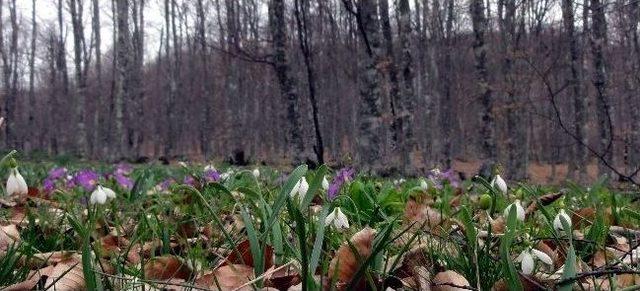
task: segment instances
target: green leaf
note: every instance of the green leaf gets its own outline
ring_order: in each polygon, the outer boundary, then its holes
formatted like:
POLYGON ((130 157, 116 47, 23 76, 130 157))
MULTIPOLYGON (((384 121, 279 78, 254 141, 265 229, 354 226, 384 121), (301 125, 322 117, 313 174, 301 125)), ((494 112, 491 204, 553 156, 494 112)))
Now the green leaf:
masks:
POLYGON ((572 279, 576 276, 576 256, 575 251, 573 245, 570 245, 565 263, 564 270, 562 275, 561 280, 568 280, 567 282, 559 286, 557 290, 560 291, 570 291, 573 289, 574 281, 576 280, 572 279))
POLYGON ((305 209, 311 202, 317 191, 321 188, 323 179, 328 171, 327 165, 322 165, 315 171, 315 175, 313 180, 311 181, 309 189, 302 201, 300 205, 300 209, 305 209))
POLYGON ((516 228, 518 223, 517 216, 516 207, 510 207, 510 209, 507 220, 507 226, 506 231, 504 235, 501 240, 500 249, 500 255, 503 262, 503 268, 504 276, 506 280, 509 290, 522 290, 522 286, 519 277, 518 273, 511 258, 510 254, 510 250, 515 234, 516 228))
POLYGON ((254 267, 254 271, 256 276, 261 275, 264 271, 264 267, 263 249, 258 238, 258 233, 254 227, 253 222, 250 216, 244 207, 241 210, 241 214, 243 218, 244 223, 250 245, 254 267))

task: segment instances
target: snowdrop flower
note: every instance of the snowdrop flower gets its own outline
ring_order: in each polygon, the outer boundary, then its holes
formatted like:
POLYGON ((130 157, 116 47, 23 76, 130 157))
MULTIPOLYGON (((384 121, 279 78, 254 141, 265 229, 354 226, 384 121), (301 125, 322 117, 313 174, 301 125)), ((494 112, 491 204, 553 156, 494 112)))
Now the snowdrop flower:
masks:
POLYGON ((326 177, 327 176, 324 176, 322 182, 321 187, 322 185, 322 189, 327 190, 328 190, 329 186, 329 183, 326 177))
POLYGON ((341 211, 340 207, 336 207, 325 219, 325 226, 329 226, 329 225, 333 224, 336 229, 340 230, 349 228, 349 223, 347 218, 345 214, 341 211))
POLYGON ((100 186, 98 186, 92 193, 90 197, 90 204, 105 204, 108 198, 114 199, 116 196, 115 192, 111 189, 106 187, 100 186))
POLYGON ((508 193, 507 192, 507 185, 503 178, 499 175, 496 175, 492 181, 491 184, 492 187, 496 187, 499 190, 504 194, 508 193))
POLYGON ((506 220, 508 218, 511 207, 516 207, 516 215, 518 220, 523 221, 525 220, 525 211, 522 205, 521 204, 520 200, 515 200, 515 202, 507 206, 504 210, 504 211, 503 215, 506 220))
POLYGON ((177 163, 179 164, 178 165, 184 168, 187 168, 188 167, 186 163, 187 162, 181 161, 177 163))
POLYGON ((420 184, 419 184, 422 191, 426 191, 428 190, 428 186, 427 182, 424 179, 420 179, 420 184))
POLYGON ((210 171, 217 171, 214 165, 210 164, 208 166, 207 164, 204 168, 204 170, 205 172, 210 171))
POLYGON ((26 195, 28 192, 28 187, 25 180, 16 167, 15 167, 10 170, 10 174, 7 180, 6 187, 6 191, 8 195, 26 195))
POLYGON ((302 177, 295 185, 291 191, 290 194, 291 197, 294 198, 297 196, 301 199, 305 197, 307 193, 309 188, 309 184, 307 182, 305 177, 302 177))
POLYGON ((532 274, 535 264, 534 259, 537 259, 548 265, 553 265, 553 261, 548 255, 543 252, 536 249, 529 248, 525 250, 516 258, 516 262, 521 262, 521 269, 523 274, 528 275, 532 274))
POLYGON ((256 179, 260 177, 260 172, 258 168, 255 168, 252 172, 252 174, 256 179))
POLYGON ((563 210, 565 209, 561 209, 557 215, 555 217, 553 223, 554 229, 559 232, 563 232, 564 231, 564 227, 562 221, 563 218, 568 224, 570 228, 571 226, 571 219, 568 214, 563 210))

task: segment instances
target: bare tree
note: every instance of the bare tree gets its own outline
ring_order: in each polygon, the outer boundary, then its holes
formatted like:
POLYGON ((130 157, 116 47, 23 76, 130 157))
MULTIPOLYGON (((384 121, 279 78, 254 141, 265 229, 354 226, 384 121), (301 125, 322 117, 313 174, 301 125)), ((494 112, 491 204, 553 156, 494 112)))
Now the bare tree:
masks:
POLYGON ((402 80, 402 84, 399 96, 396 120, 395 121, 395 126, 399 134, 399 147, 403 165, 401 169, 406 173, 411 174, 415 173, 416 166, 412 155, 416 149, 416 143, 414 133, 414 118, 413 113, 416 102, 415 98, 414 89, 413 55, 410 41, 412 34, 409 0, 400 0, 398 4, 399 12, 398 20, 399 34, 399 39, 401 52, 400 63, 400 69, 402 80))
POLYGON ((84 157, 88 153, 87 134, 85 120, 85 111, 87 83, 87 71, 89 63, 89 58, 85 41, 83 19, 83 0, 69 0, 69 9, 71 16, 71 21, 73 30, 74 44, 74 50, 75 80, 77 89, 75 96, 74 108, 76 116, 76 149, 79 156, 84 157))
MULTIPOLYGON (((591 48, 593 60, 593 78, 592 82, 596 90, 596 115, 598 123, 598 132, 600 148, 602 154, 609 163, 612 161, 613 149, 613 119, 611 115, 611 106, 607 92, 608 75, 606 67, 605 50, 607 43, 607 24, 605 14, 605 4, 600 0, 591 0, 590 4, 592 24, 591 27, 591 48)), ((605 165, 599 162, 599 173, 604 174, 607 169, 605 165)))
MULTIPOLYGON (((32 21, 31 39, 29 57, 29 89, 28 96, 30 104, 36 104, 35 83, 35 60, 36 44, 38 29, 37 30, 36 13, 36 0, 32 0, 32 6, 31 23, 32 21)), ((35 106, 30 106, 28 109, 28 128, 33 132, 37 132, 36 127, 36 110, 35 106)), ((35 146, 34 134, 30 134, 25 141, 25 150, 29 152, 41 144, 35 146)))
MULTIPOLYGON (((583 95, 582 84, 583 79, 582 72, 582 55, 579 38, 576 32, 575 26, 574 7, 573 0, 562 0, 562 8, 563 22, 566 36, 569 47, 569 61, 571 73, 568 79, 571 89, 571 93, 574 105, 574 125, 575 135, 583 144, 587 144, 586 125, 586 116, 587 98, 583 95)), ((578 181, 585 181, 587 177, 587 151, 580 143, 576 143, 573 149, 573 156, 570 162, 570 169, 571 175, 576 175, 578 181)))
POLYGON ((302 127, 300 99, 296 88, 297 82, 291 73, 288 61, 286 44, 287 40, 284 0, 272 0, 269 7, 270 13, 270 27, 273 45, 273 65, 280 87, 281 93, 285 99, 286 103, 286 117, 288 125, 287 144, 291 145, 291 153, 294 165, 305 161, 308 157, 306 155, 302 127))
POLYGON ((489 81, 489 74, 487 66, 487 45, 485 41, 485 34, 487 30, 487 19, 485 15, 484 0, 472 0, 470 6, 470 12, 472 20, 474 39, 473 48, 475 59, 475 67, 477 75, 477 84, 480 89, 480 98, 483 109, 480 114, 481 118, 481 131, 482 149, 483 157, 491 163, 496 161, 497 157, 497 151, 493 109, 494 105, 493 95, 493 90, 489 81))
MULTIPOLYGON (((19 56, 18 49, 18 35, 19 31, 17 19, 16 4, 16 0, 10 0, 8 7, 9 11, 9 17, 11 32, 9 38, 9 43, 5 45, 4 34, 4 23, 0 24, 0 57, 2 58, 3 84, 5 88, 4 92, 4 109, 3 113, 6 118, 5 135, 5 147, 17 147, 17 137, 15 131, 16 118, 15 107, 18 96, 18 90, 17 86, 18 76, 18 60, 19 56)), ((2 16, 3 2, 0 0, 0 19, 4 19, 2 16)))
POLYGON ((124 157, 127 146, 127 138, 124 121, 125 115, 125 102, 130 96, 130 85, 131 53, 129 23, 129 4, 127 0, 116 0, 116 13, 114 16, 117 22, 117 41, 115 66, 116 70, 114 95, 115 127, 115 136, 117 139, 117 144, 114 148, 114 156, 118 158, 124 157))

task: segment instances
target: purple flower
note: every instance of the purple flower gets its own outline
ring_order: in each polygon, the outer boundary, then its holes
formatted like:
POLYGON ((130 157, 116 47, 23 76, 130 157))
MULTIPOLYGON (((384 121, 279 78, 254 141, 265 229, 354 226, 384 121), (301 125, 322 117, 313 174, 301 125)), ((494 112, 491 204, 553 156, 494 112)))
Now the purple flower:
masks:
POLYGON ((73 176, 69 175, 68 175, 65 180, 65 187, 68 189, 74 188, 77 184, 75 178, 73 176))
POLYGON ((219 172, 213 169, 209 169, 204 172, 204 178, 206 182, 216 182, 220 180, 221 176, 219 172))
POLYGON ((86 191, 93 191, 95 188, 97 184, 99 179, 99 175, 95 172, 92 170, 88 169, 84 169, 76 173, 74 180, 75 180, 75 184, 73 185, 79 185, 83 187, 86 191))
POLYGON ((56 168, 52 168, 49 172, 48 179, 52 180, 53 181, 57 180, 65 176, 67 172, 67 169, 64 167, 58 167, 56 168))
POLYGON ((183 183, 187 185, 194 186, 195 184, 195 179, 191 176, 185 176, 183 182, 183 183))
POLYGON ((175 180, 171 179, 167 179, 165 180, 159 184, 159 187, 161 191, 165 191, 168 190, 171 185, 175 183, 175 180))
POLYGON ((355 170, 351 168, 341 168, 331 182, 327 191, 327 196, 329 200, 334 200, 338 195, 340 191, 343 184, 352 181, 355 175, 355 170))
POLYGON ((430 172, 427 176, 430 181, 434 184, 437 189, 442 189, 445 183, 447 183, 453 187, 456 188, 460 186, 460 182, 458 177, 453 169, 450 169, 442 173, 439 169, 435 169, 430 171, 430 172))
POLYGON ((130 164, 124 163, 118 163, 120 164, 116 165, 115 172, 114 170, 115 175, 125 175, 125 176, 130 174, 133 172, 133 168, 130 164))
POLYGON ((43 188, 44 192, 48 194, 52 193, 55 189, 55 184, 54 180, 50 179, 51 178, 46 178, 43 182, 43 188))
POLYGON ((113 175, 114 178, 120 187, 125 188, 125 189, 130 190, 133 188, 134 184, 133 180, 120 173, 117 173, 113 175))

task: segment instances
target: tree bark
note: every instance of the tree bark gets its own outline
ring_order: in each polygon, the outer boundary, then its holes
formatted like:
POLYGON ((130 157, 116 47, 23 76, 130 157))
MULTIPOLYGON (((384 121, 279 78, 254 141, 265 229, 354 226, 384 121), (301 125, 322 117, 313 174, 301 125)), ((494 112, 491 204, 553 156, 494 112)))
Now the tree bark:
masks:
POLYGON ((485 35, 487 28, 487 20, 485 16, 484 0, 472 0, 470 7, 474 37, 473 49, 475 60, 475 66, 477 77, 477 83, 480 88, 480 99, 482 106, 482 110, 480 114, 481 120, 481 138, 483 158, 489 163, 495 163, 497 156, 497 148, 495 138, 495 131, 493 107, 494 107, 493 92, 489 79, 489 73, 487 67, 487 46, 485 42, 485 35))
POLYGON ((77 88, 75 96, 74 108, 76 117, 76 133, 75 137, 76 145, 76 153, 81 157, 86 157, 88 150, 86 125, 85 120, 86 88, 87 86, 85 70, 83 64, 86 57, 84 54, 86 53, 84 32, 83 19, 83 9, 82 0, 69 0, 69 9, 71 16, 71 21, 73 30, 74 44, 74 53, 75 79, 77 88))
POLYGON ((587 96, 583 96, 582 87, 583 78, 582 71, 582 54, 579 39, 575 29, 574 5, 572 0, 562 0, 562 7, 563 23, 567 40, 569 45, 569 64, 571 73, 568 79, 570 86, 571 99, 573 100, 574 112, 574 130, 575 138, 579 140, 573 147, 573 156, 570 160, 570 177, 574 177, 580 182, 585 182, 587 178, 587 152, 584 146, 587 144, 586 121, 587 96))

